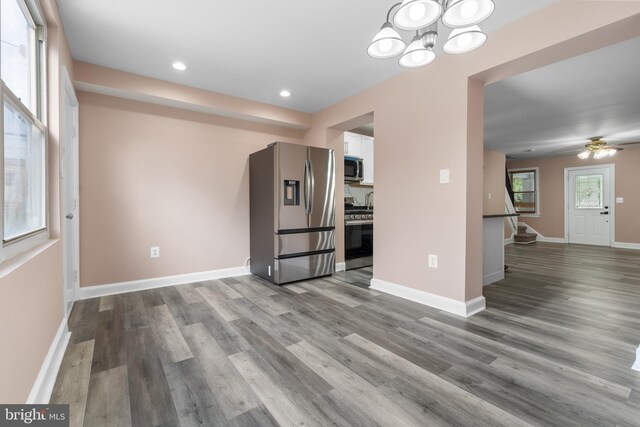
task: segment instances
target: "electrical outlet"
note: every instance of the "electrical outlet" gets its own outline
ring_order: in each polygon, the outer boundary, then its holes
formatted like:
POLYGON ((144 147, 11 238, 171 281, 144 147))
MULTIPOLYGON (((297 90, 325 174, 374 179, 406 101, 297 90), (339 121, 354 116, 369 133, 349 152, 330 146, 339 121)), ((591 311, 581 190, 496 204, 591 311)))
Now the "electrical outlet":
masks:
POLYGON ((158 258, 160 255, 160 251, 159 247, 151 247, 150 250, 150 258, 158 258))
POLYGON ((428 264, 430 268, 438 269, 438 257, 437 255, 429 254, 428 260, 428 264))
POLYGON ((488 199, 490 199, 491 201, 492 197, 492 193, 488 193, 488 199))
POLYGON ((617 197, 616 199, 616 203, 619 204, 625 203, 624 202, 624 198, 622 197, 617 197))

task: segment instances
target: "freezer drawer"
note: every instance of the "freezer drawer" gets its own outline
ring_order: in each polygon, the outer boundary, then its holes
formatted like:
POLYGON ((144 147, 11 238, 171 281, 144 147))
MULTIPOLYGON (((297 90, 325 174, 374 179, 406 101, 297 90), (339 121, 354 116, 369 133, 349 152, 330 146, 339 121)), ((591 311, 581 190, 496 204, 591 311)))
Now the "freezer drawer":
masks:
POLYGON ((333 274, 335 271, 335 252, 291 258, 280 260, 275 260, 275 283, 280 284, 333 274))
POLYGON ((283 234, 275 235, 275 252, 279 258, 281 255, 299 254, 326 250, 335 249, 335 230, 329 230, 327 231, 322 231, 288 234, 283 234))

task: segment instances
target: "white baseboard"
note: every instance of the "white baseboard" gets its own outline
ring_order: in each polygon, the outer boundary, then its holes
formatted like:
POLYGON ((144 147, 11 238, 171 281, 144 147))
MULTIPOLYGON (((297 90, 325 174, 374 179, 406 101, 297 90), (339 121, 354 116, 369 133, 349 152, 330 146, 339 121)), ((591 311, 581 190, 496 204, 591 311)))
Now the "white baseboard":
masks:
POLYGON ((538 233, 537 241, 543 242, 546 243, 567 243, 567 241, 565 238, 561 238, 545 237, 539 234, 538 233))
POLYGON ((504 279, 505 277, 504 269, 483 276, 483 286, 499 281, 504 279))
POLYGON ((633 243, 617 242, 612 243, 612 247, 616 248, 627 249, 631 249, 640 250, 640 244, 638 243, 633 243))
POLYGON ((337 262, 335 267, 335 271, 337 272, 346 271, 346 262, 337 262))
POLYGON ((636 352, 636 359, 634 364, 631 369, 638 371, 640 371, 640 346, 639 346, 636 352))
POLYGON ((563 238, 547 237, 544 236, 540 233, 527 224, 523 222, 520 222, 517 224, 522 225, 527 227, 527 231, 528 233, 532 233, 537 235, 536 240, 540 242, 549 243, 568 243, 567 239, 563 238))
POLYGON ((514 243, 514 236, 512 233, 511 237, 507 238, 504 239, 504 245, 510 244, 514 243))
POLYGON ((71 335, 67 326, 67 319, 64 317, 53 340, 29 395, 25 404, 48 404, 52 393, 60 366, 71 335))
POLYGON ((459 301, 400 285, 374 278, 371 281, 371 289, 380 291, 428 306, 464 317, 469 317, 485 309, 486 305, 485 298, 482 296, 466 302, 459 301))
POLYGON ((101 285, 82 287, 79 290, 79 299, 81 300, 105 296, 170 286, 237 276, 250 274, 248 267, 239 267, 215 270, 210 271, 147 279, 101 285))

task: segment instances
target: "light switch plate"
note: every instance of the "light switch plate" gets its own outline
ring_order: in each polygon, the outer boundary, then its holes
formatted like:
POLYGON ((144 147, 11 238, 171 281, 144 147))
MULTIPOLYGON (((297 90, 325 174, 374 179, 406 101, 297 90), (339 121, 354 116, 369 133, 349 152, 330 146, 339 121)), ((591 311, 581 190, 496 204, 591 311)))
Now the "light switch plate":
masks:
POLYGON ((442 184, 446 184, 450 182, 450 173, 449 169, 444 169, 440 170, 440 183, 442 184))
POLYGON ((617 197, 616 199, 616 203, 619 204, 623 204, 624 202, 624 198, 622 197, 617 197))

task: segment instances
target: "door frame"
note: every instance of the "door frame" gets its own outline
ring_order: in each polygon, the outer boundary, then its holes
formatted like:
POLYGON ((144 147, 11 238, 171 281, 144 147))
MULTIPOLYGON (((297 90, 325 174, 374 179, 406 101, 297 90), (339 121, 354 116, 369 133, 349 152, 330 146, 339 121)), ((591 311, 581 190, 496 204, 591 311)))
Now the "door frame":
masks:
MULTIPOLYGON (((65 317, 68 317, 73 306, 74 302, 78 300, 80 279, 79 247, 80 241, 79 237, 80 231, 79 223, 80 215, 79 186, 79 103, 69 74, 67 69, 64 65, 60 67, 60 72, 62 83, 62 96, 67 97, 70 101, 72 109, 72 117, 66 117, 64 107, 61 112, 61 119, 64 121, 71 119, 73 131, 70 140, 66 136, 62 136, 60 141, 61 147, 61 160, 64 158, 63 150, 67 148, 66 144, 70 143, 74 157, 71 159, 74 178, 73 196, 76 202, 75 213, 73 220, 76 225, 76 231, 74 235, 74 249, 72 254, 77 273, 77 277, 74 281, 73 292, 73 300, 71 303, 71 309, 67 312, 67 303, 66 296, 67 284, 70 279, 67 275, 67 264, 68 250, 63 244, 63 300, 65 317)), ((61 237, 65 239, 66 217, 65 207, 66 201, 69 196, 66 192, 66 184, 63 180, 61 187, 61 201, 62 206, 60 207, 62 226, 61 233, 61 237)), ((64 176, 66 164, 61 161, 60 177, 64 176)), ((63 135, 62 125, 60 134, 63 135)))
POLYGON ((609 246, 613 248, 615 241, 615 222, 616 212, 615 208, 616 203, 615 182, 615 164, 605 164, 599 165, 595 165, 568 167, 564 168, 564 239, 566 243, 569 243, 569 172, 572 171, 607 168, 610 170, 610 198, 609 205, 610 219, 609 223, 610 231, 610 239, 609 246))

